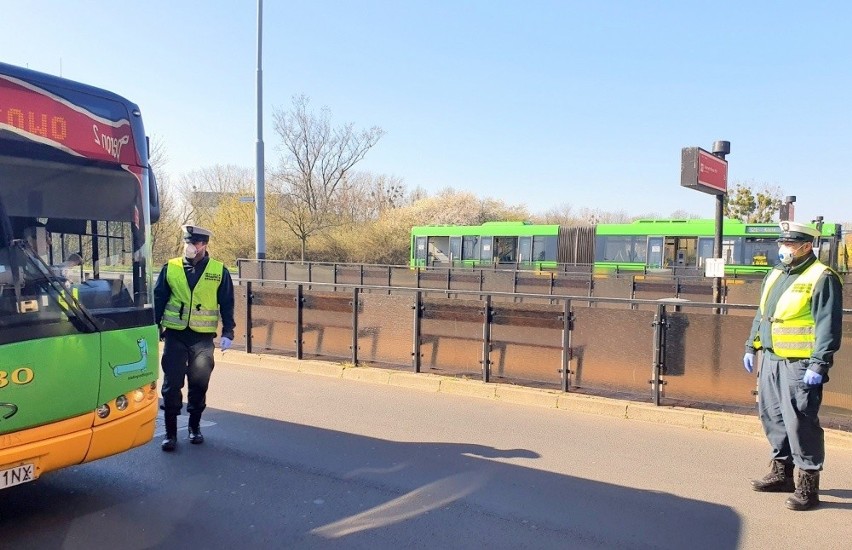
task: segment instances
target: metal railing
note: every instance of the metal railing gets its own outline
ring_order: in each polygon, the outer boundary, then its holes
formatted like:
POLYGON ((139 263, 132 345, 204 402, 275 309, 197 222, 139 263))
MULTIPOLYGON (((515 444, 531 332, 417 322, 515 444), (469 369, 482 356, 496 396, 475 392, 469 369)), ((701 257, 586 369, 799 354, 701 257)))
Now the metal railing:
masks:
MULTIPOLYGON (((697 301, 711 301, 713 296, 712 279, 684 274, 678 271, 665 274, 651 272, 607 273, 540 271, 480 268, 437 268, 363 264, 294 262, 269 260, 238 260, 238 277, 262 281, 283 281, 299 283, 329 283, 335 285, 366 285, 426 289, 513 293, 518 295, 517 300, 526 301, 542 296, 577 295, 639 299, 679 298, 697 301), (536 295, 526 299, 522 294, 536 295)), ((759 296, 761 277, 739 277, 723 278, 722 301, 727 303, 756 304, 759 296)), ((847 285, 845 291, 852 302, 852 285, 847 285)))
MULTIPOLYGON (((246 350, 335 359, 387 367, 504 382, 652 402, 657 405, 680 405, 747 413, 754 408, 756 379, 742 368, 742 354, 756 306, 726 303, 727 316, 712 313, 718 304, 671 299, 618 298, 583 295, 550 294, 544 302, 538 294, 452 289, 420 289, 407 287, 331 282, 296 283, 244 277, 238 281, 238 326, 245 327, 246 350)), ((844 318, 844 346, 835 359, 831 382, 825 389, 823 405, 825 425, 852 430, 852 352, 852 325, 852 315, 844 318)))

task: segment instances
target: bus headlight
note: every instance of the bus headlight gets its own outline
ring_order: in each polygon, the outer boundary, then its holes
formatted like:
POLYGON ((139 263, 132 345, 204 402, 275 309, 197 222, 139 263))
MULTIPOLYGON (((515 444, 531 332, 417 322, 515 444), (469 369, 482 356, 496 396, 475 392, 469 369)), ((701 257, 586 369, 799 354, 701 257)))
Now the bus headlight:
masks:
POLYGON ((116 407, 118 411, 123 411, 128 408, 129 402, 128 398, 124 395, 121 395, 116 398, 115 403, 116 407))
POLYGON ((135 403, 139 403, 143 400, 145 395, 142 389, 135 389, 133 393, 133 399, 135 403))
POLYGON ((110 413, 110 408, 108 404, 104 404, 102 405, 96 409, 96 413, 99 418, 104 419, 108 417, 110 413))

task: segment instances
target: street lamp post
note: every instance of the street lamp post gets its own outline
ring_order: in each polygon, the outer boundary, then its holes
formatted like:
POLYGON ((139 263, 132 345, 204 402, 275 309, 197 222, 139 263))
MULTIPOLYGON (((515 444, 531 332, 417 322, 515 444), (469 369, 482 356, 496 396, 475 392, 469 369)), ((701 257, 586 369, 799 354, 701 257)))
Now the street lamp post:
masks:
MULTIPOLYGON (((725 194, 716 194, 715 224, 714 257, 718 259, 722 258, 723 223, 724 219, 724 202, 725 194)), ((724 160, 730 152, 730 141, 714 141, 712 154, 724 160)), ((722 277, 715 277, 713 283, 713 301, 718 304, 722 302, 722 277)))
POLYGON ((256 74, 257 118, 256 167, 255 218, 256 252, 256 259, 261 260, 265 259, 266 253, 265 230, 265 183, 263 129, 262 118, 262 12, 263 0, 258 0, 257 41, 257 70, 256 74))

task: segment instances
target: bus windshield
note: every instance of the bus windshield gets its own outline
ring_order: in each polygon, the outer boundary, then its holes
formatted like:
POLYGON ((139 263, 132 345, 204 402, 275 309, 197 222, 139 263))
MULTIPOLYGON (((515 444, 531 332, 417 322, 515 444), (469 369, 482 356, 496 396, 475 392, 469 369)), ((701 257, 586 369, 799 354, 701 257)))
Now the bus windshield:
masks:
MULTIPOLYGON (((135 136, 133 108, 109 97, 94 99, 66 90, 39 89, 21 79, 0 74, 0 96, 5 117, 0 120, 0 198, 5 206, 13 238, 25 244, 49 269, 48 275, 57 279, 81 305, 113 328, 127 328, 152 324, 152 294, 149 235, 151 185, 147 163, 144 136, 135 136), (87 109, 69 102, 79 96, 87 109)), ((43 324, 43 317, 50 308, 62 308, 58 296, 29 283, 32 273, 24 269, 24 287, 16 289, 8 285, 2 286, 3 312, 14 311, 17 317, 13 325, 43 324), (29 297, 28 306, 20 307, 20 301, 29 297), (20 297, 10 293, 24 291, 20 297)), ((15 255, 10 249, 5 255, 11 262, 15 255)))

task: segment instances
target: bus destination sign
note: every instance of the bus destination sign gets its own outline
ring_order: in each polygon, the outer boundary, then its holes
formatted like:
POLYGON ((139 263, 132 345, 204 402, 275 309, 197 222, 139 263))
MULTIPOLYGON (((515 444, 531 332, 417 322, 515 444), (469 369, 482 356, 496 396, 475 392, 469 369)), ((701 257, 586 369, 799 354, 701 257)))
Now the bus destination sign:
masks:
POLYGON ((727 161, 697 147, 682 148, 681 177, 681 186, 690 188, 714 195, 727 195, 727 179, 728 165, 727 161))
POLYGON ((139 164, 132 137, 130 123, 126 118, 114 121, 99 116, 47 91, 9 76, 0 76, 0 129, 7 130, 37 142, 44 143, 78 156, 128 165, 139 164))

